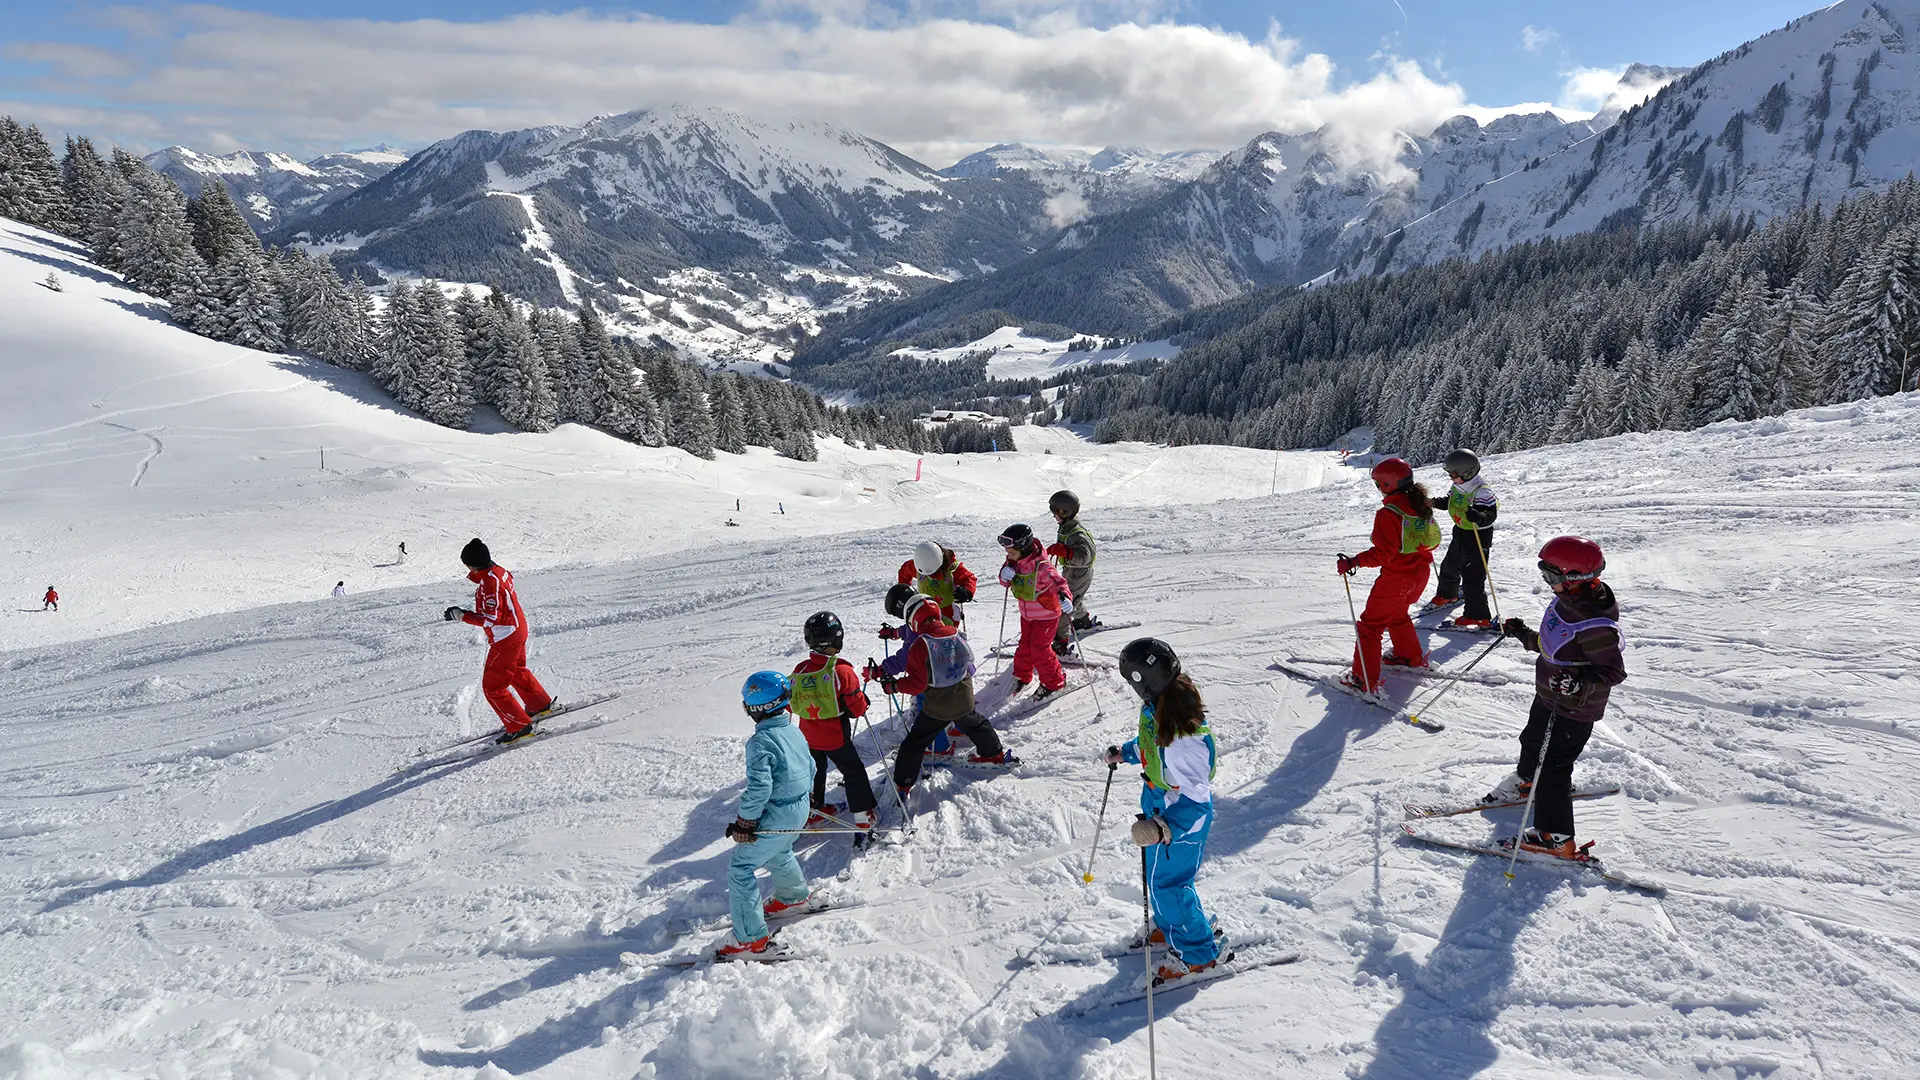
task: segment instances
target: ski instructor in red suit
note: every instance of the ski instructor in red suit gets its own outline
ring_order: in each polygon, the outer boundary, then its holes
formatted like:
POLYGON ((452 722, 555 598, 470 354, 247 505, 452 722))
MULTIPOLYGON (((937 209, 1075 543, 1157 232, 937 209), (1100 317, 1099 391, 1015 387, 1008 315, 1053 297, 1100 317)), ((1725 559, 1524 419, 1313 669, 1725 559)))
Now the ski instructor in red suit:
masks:
POLYGON ((526 666, 526 650, 530 632, 526 615, 518 599, 510 571, 494 563, 484 542, 475 537, 462 549, 461 560, 468 569, 468 578, 477 584, 473 610, 448 606, 443 615, 447 621, 459 620, 482 629, 490 644, 482 679, 483 693, 502 721, 503 730, 496 742, 509 743, 532 733, 532 720, 552 707, 555 701, 526 666))

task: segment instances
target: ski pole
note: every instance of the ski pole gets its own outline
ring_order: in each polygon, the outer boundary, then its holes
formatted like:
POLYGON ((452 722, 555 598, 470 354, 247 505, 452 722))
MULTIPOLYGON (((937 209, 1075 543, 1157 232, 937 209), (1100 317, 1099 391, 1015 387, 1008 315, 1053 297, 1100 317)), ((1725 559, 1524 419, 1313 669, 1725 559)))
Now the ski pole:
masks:
MULTIPOLYGON (((1357 614, 1355 610, 1351 590, 1350 579, 1351 571, 1342 575, 1351 617, 1355 629, 1356 639, 1356 647, 1359 651, 1358 656, 1362 661, 1362 672, 1371 688, 1376 682, 1376 676, 1364 667, 1364 652, 1362 634, 1357 614)), ((1344 559, 1347 557, 1341 554, 1340 558, 1344 559)))
POLYGON ((994 651, 996 660, 995 669, 995 678, 999 674, 1004 660, 1005 644, 1005 627, 1008 605, 1012 590, 1006 589, 1003 595, 1003 604, 996 646, 994 651))
MULTIPOLYGON (((1464 675, 1469 672, 1496 648, 1506 640, 1504 633, 1492 642, 1476 657, 1460 669, 1460 674, 1464 675)), ((1449 682, 1441 688, 1421 707, 1422 711, 1435 705, 1452 690, 1467 680, 1462 679, 1449 682)), ((1417 725, 1421 722, 1421 717, 1410 709, 1404 712, 1404 717, 1417 725)))
MULTIPOLYGON (((1099 679, 1098 670, 1090 668, 1088 685, 1091 687, 1096 705, 1096 720, 1104 718, 1104 708, 1099 696, 1097 687, 1099 679)), ((1077 628, 1069 619, 1068 626, 1069 632, 1074 644, 1074 651, 1083 664, 1088 663, 1088 659, 1085 654, 1078 636, 1077 628)))
MULTIPOLYGON (((887 691, 891 710, 890 716, 898 715, 900 711, 895 693, 887 691)), ((891 652, 891 638, 883 639, 883 656, 890 660, 891 652)))
POLYGON ((1473 534, 1482 564, 1484 580, 1491 595, 1494 619, 1497 624, 1503 621, 1498 600, 1497 591, 1491 576, 1487 554, 1481 539, 1479 529, 1474 529, 1473 534))
POLYGON ((1150 879, 1148 867, 1148 848, 1142 848, 1143 940, 1147 979, 1146 996, 1149 1042, 1149 1080, 1156 1080, 1156 1055, 1154 1033, 1154 1011, 1153 996, 1155 976, 1151 935, 1152 931, 1152 922, 1150 900, 1150 879))
POLYGON ((1530 788, 1519 832, 1515 835, 1508 868, 1505 872, 1505 876, 1510 886, 1515 879, 1514 870, 1516 865, 1521 842, 1531 819, 1539 782, 1543 772, 1552 734, 1555 715, 1550 711, 1540 749, 1533 782, 1530 788))
POLYGON ((1109 774, 1106 782, 1100 811, 1086 869, 1082 876, 1083 882, 1090 884, 1094 881, 1093 868, 1097 856, 1099 840, 1103 825, 1114 776, 1117 769, 1117 763, 1109 762, 1109 774))

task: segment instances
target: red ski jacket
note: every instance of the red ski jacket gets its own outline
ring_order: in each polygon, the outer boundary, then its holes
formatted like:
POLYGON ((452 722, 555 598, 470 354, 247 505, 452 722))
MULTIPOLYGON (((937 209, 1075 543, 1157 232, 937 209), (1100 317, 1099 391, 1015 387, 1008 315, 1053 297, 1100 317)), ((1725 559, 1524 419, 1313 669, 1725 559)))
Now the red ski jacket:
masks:
POLYGON ((1381 508, 1376 511, 1370 538, 1370 547, 1353 558, 1354 566, 1381 568, 1383 576, 1396 576, 1424 570, 1433 563, 1433 548, 1422 548, 1406 553, 1402 552, 1403 515, 1413 515, 1413 506, 1402 493, 1386 496, 1381 508))
POLYGON ((523 642, 529 628, 525 614, 516 594, 511 573, 503 567, 495 565, 485 570, 470 570, 468 578, 477 584, 473 610, 463 617, 464 622, 482 628, 491 644, 496 646, 508 641, 518 634, 523 642))
POLYGON ((56 591, 49 589, 43 598, 43 602, 57 602, 59 597, 56 591))
POLYGON ((923 586, 916 566, 911 558, 905 561, 898 572, 898 583, 916 585, 920 590, 940 602, 942 615, 950 621, 955 621, 954 592, 963 589, 969 596, 977 592, 978 585, 976 575, 962 564, 952 550, 943 548, 944 559, 942 567, 927 579, 927 584, 923 586))

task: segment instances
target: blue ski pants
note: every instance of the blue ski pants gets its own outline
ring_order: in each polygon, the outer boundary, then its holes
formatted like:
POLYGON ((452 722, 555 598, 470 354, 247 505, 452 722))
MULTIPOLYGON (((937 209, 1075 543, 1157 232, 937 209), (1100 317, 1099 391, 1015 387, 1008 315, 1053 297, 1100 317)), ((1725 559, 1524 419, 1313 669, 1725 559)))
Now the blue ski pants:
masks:
MULTIPOLYGON (((735 939, 741 942, 751 942, 768 935, 756 870, 765 867, 771 874, 775 897, 785 903, 806 899, 810 890, 793 851, 795 834, 782 835, 763 835, 751 843, 735 844, 729 863, 728 878, 731 922, 735 939)), ((799 829, 805 824, 807 808, 804 796, 789 807, 769 806, 760 821, 764 829, 799 829)))
POLYGON ((1165 801, 1165 792, 1144 786, 1141 799, 1142 811, 1163 817, 1173 835, 1172 841, 1145 849, 1153 918, 1183 961, 1193 966, 1212 962, 1220 952, 1193 882, 1203 857, 1214 814, 1211 802, 1203 803, 1176 797, 1170 806, 1165 801))

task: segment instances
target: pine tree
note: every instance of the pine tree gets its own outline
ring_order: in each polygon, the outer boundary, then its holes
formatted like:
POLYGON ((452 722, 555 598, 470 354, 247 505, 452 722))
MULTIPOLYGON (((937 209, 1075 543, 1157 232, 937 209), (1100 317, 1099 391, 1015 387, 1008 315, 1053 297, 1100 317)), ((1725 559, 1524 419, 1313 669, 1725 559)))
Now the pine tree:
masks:
POLYGON ((172 293, 168 297, 170 318, 177 324, 193 333, 210 338, 219 338, 222 324, 221 306, 213 295, 209 280, 209 271, 195 254, 182 268, 176 279, 172 293))
POLYGON ((113 181, 117 179, 88 139, 68 137, 61 166, 62 184, 69 205, 72 228, 70 235, 91 246, 113 225, 122 194, 113 181))
POLYGON ((417 399, 408 404, 434 423, 463 430, 471 424, 473 404, 471 389, 472 381, 460 328, 452 315, 446 296, 437 283, 429 280, 416 293, 411 330, 417 367, 417 399))
POLYGON ((215 180, 207 183, 199 196, 189 201, 187 211, 195 248, 208 265, 219 267, 232 255, 245 248, 259 253, 262 249, 259 240, 222 183, 215 180))
POLYGON ((495 323, 492 339, 497 348, 488 367, 479 375, 487 388, 487 400, 495 406, 507 422, 524 431, 542 432, 551 430, 557 423, 558 407, 549 378, 546 360, 537 337, 538 322, 525 322, 518 318, 503 294, 496 290, 487 302, 488 315, 495 323))
POLYGON ((1627 347, 1616 376, 1616 390, 1612 418, 1606 429, 1609 434, 1653 431, 1659 426, 1660 406, 1665 390, 1664 365, 1659 353, 1643 338, 1635 338, 1627 347))
POLYGON ((1725 292, 1714 316, 1703 322, 1690 349, 1699 367, 1695 380, 1698 390, 1696 424, 1708 424, 1723 420, 1752 420, 1762 415, 1761 383, 1766 365, 1767 296, 1764 278, 1756 274, 1745 274, 1725 292))
POLYGON ((50 147, 36 124, 23 127, 10 116, 0 116, 0 214, 54 232, 69 233, 73 227, 68 199, 50 147))
POLYGON ((216 266, 209 278, 209 289, 218 312, 213 334, 222 340, 244 347, 276 352, 285 346, 283 316, 278 288, 266 259, 257 247, 236 246, 227 259, 216 266))
POLYGON ((797 430, 781 439, 776 449, 780 456, 803 462, 810 462, 818 460, 818 453, 813 434, 797 430))
POLYGON ((1804 290, 1800 281, 1794 280, 1781 291, 1772 302, 1764 344, 1765 362, 1760 377, 1760 403, 1762 415, 1776 415, 1812 403, 1816 354, 1815 335, 1823 317, 1822 306, 1804 290))
POLYGON ((329 335, 320 352, 323 359, 342 367, 358 371, 371 371, 379 354, 378 327, 372 299, 364 283, 356 278, 347 285, 344 302, 339 310, 335 333, 329 335))
POLYGON ((573 320, 562 314, 543 314, 536 328, 536 338, 541 349, 560 422, 591 423, 579 413, 581 409, 590 407, 591 395, 584 392, 585 383, 582 377, 585 362, 573 320))
POLYGON ((416 290, 404 282, 396 282, 390 288, 380 322, 378 346, 372 372, 376 381, 398 401, 405 404, 418 399, 415 348, 411 335, 411 326, 415 320, 416 290))
POLYGON ((743 454, 745 450, 745 416, 738 392, 735 388, 734 377, 723 373, 715 375, 711 380, 708 400, 713 414, 716 449, 733 454, 743 454))
MULTIPOLYGON (((672 407, 674 445, 694 456, 708 460, 715 457, 717 433, 705 392, 706 381, 698 371, 689 370, 682 373, 678 381, 678 397, 672 407)), ((680 363, 670 358, 665 362, 675 364, 680 363)))
POLYGON ((193 247, 191 233, 185 214, 186 201, 176 184, 134 160, 138 167, 131 179, 116 218, 111 245, 114 263, 130 286, 154 296, 172 297, 198 256, 193 247))
POLYGON ((1612 415, 1613 372, 1596 358, 1583 363, 1566 395, 1551 430, 1553 442, 1576 442, 1604 435, 1602 428, 1612 415))
POLYGON ((1828 307, 1820 391, 1826 401, 1839 401, 1894 392, 1907 385, 1913 359, 1920 354, 1920 240, 1911 228, 1889 234, 1844 277, 1828 307))

